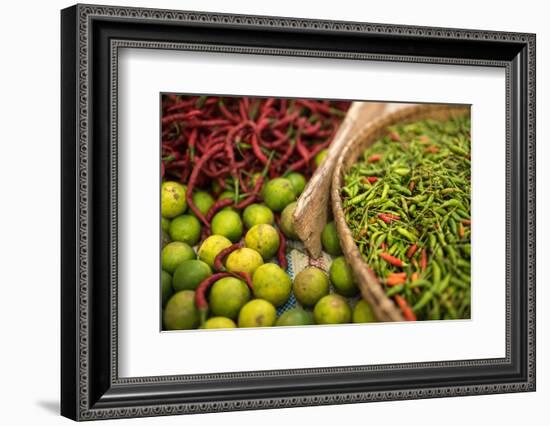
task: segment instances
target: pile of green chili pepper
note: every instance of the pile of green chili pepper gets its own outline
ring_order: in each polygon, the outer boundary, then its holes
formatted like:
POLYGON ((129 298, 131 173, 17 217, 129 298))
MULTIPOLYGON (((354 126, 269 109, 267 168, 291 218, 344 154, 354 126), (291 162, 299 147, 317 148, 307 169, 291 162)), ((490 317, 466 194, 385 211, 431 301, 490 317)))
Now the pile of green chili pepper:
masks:
POLYGON ((464 116, 444 121, 424 120, 388 128, 388 134, 370 146, 344 176, 344 185, 341 192, 346 221, 365 260, 380 279, 389 297, 393 297, 407 320, 446 319, 470 319, 470 263, 471 209, 470 117, 464 116))

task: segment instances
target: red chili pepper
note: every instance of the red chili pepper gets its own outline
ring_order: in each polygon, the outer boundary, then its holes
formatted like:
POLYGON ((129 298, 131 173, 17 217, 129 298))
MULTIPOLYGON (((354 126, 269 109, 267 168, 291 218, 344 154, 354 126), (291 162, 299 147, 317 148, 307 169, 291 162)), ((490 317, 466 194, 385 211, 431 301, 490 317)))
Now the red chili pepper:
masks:
POLYGON ((412 192, 414 189, 415 185, 415 181, 410 181, 409 186, 409 190, 412 192))
POLYGON ((180 113, 176 113, 171 115, 166 116, 162 118, 162 123, 163 125, 171 123, 175 121, 183 121, 188 120, 193 117, 201 114, 203 112, 200 110, 192 110, 192 111, 180 113))
POLYGON ((389 213, 382 213, 378 214, 378 217, 386 223, 390 223, 393 221, 399 220, 401 219, 400 216, 389 213))
POLYGON ((420 264, 422 272, 423 271, 425 271, 427 267, 427 256, 426 249, 423 249, 421 255, 421 259, 420 264))
POLYGON ((434 154, 439 152, 439 148, 435 146, 432 145, 425 148, 425 151, 429 153, 434 153, 434 154))
POLYGON ((411 245, 407 252, 406 256, 410 259, 416 252, 418 248, 417 244, 412 244, 414 245, 411 245))
POLYGON ((235 208, 240 209, 242 209, 253 203, 257 198, 264 181, 264 176, 260 175, 256 181, 255 185, 251 194, 247 198, 243 200, 239 203, 235 205, 235 208))
POLYGON ((467 225, 471 225, 471 220, 469 219, 463 219, 461 222, 462 224, 467 225))
POLYGON ((378 181, 378 177, 374 176, 372 176, 367 178, 366 177, 365 181, 371 184, 376 183, 374 182, 378 181))
POLYGON ((260 161, 264 165, 268 164, 268 159, 262 151, 259 145, 257 136, 254 132, 251 137, 251 143, 252 149, 255 155, 260 161))
POLYGON ((234 201, 232 198, 223 198, 225 199, 217 200, 210 208, 206 216, 207 221, 209 225, 214 215, 220 210, 225 207, 232 205, 234 201))
POLYGON ((281 268, 285 271, 287 270, 288 266, 288 264, 286 256, 286 239, 284 235, 279 228, 277 229, 279 236, 279 241, 280 239, 279 247, 277 252, 277 256, 278 262, 281 268))
POLYGON ((240 248, 242 248, 243 244, 239 242, 240 243, 235 243, 228 247, 220 251, 216 256, 213 265, 214 270, 220 272, 225 271, 225 268, 223 264, 224 259, 231 253, 236 250, 240 248))
POLYGON ((383 157, 379 154, 374 154, 370 156, 367 159, 368 162, 371 163, 380 161, 382 158, 383 157))
POLYGON ((412 309, 405 299, 401 296, 399 295, 395 295, 394 297, 396 302, 401 310, 406 321, 416 321, 417 319, 412 309))
POLYGON ((209 226, 209 223, 204 216, 201 211, 197 208, 192 199, 193 191, 197 178, 201 169, 209 158, 217 152, 221 151, 223 148, 223 144, 213 146, 209 151, 205 153, 197 163, 194 168, 189 179, 188 185, 186 191, 186 200, 189 207, 202 222, 207 226, 209 226))
POLYGON ((400 141, 401 139, 398 133, 397 133, 393 131, 389 133, 389 136, 392 141, 400 141))
POLYGON ((407 275, 404 271, 403 273, 391 273, 387 276, 386 281, 386 285, 391 286, 399 285, 401 284, 405 284, 407 275))
POLYGON ((225 277, 234 276, 230 273, 226 272, 221 272, 214 274, 202 281, 197 288, 195 292, 195 305, 199 312, 201 324, 205 322, 207 316, 208 310, 208 304, 206 298, 206 292, 210 286, 220 279, 225 277))
POLYGON ((403 267, 404 263, 399 259, 385 252, 379 253, 379 255, 383 260, 384 260, 390 264, 397 267, 403 267))

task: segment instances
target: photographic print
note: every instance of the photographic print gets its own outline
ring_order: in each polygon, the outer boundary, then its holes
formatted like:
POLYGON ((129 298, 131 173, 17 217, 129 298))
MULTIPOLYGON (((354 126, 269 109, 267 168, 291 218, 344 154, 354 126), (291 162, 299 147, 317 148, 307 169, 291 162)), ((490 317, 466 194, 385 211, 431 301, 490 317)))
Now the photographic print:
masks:
POLYGON ((536 35, 527 33, 122 7, 78 5, 63 9, 61 25, 61 214, 61 413, 70 419, 83 420, 152 416, 536 391, 535 311, 536 206, 535 199, 536 35))
POLYGON ((315 99, 173 94, 161 94, 161 191, 160 310, 163 331, 259 327, 310 326, 397 321, 470 320, 471 168, 470 107, 461 105, 389 103, 315 99))

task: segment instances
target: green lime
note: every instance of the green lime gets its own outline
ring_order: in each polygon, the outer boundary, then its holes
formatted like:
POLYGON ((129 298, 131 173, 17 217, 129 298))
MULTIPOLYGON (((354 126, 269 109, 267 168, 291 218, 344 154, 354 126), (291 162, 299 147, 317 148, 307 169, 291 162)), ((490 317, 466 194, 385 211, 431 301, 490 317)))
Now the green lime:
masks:
POLYGON ((261 204, 252 204, 245 208, 243 215, 243 219, 245 226, 249 229, 258 224, 274 224, 274 215, 272 211, 266 206, 261 204))
POLYGON ((278 212, 282 211, 285 207, 296 199, 296 195, 293 187, 290 181, 285 178, 276 178, 267 182, 264 186, 262 192, 262 196, 266 205, 273 211, 278 212))
POLYGON ((293 202, 284 208, 281 214, 280 226, 282 231, 287 238, 295 240, 299 239, 294 227, 294 220, 293 215, 297 205, 297 202, 293 202))
MULTIPOLYGON (((209 193, 205 191, 198 191, 193 193, 192 200, 194 204, 203 215, 207 215, 208 211, 215 201, 213 197, 209 193)), ((189 214, 196 215, 190 208, 189 214)))
POLYGON ((183 261, 196 258, 195 252, 193 251, 192 247, 183 242, 177 241, 167 244, 162 250, 161 255, 161 259, 162 269, 170 273, 174 273, 175 270, 183 261))
POLYGON ((262 257, 266 261, 272 258, 277 252, 280 241, 278 232, 272 225, 264 224, 258 224, 249 229, 245 236, 245 243, 246 247, 256 250, 262 257))
POLYGON ((173 287, 175 291, 188 290, 195 290, 201 282, 212 275, 212 272, 208 264, 200 260, 194 259, 190 259, 182 262, 176 269, 173 276, 173 287))
POLYGON ((162 305, 165 306, 168 300, 173 293, 172 283, 172 279, 171 275, 167 272, 163 270, 161 272, 161 277, 162 299, 162 305))
POLYGON ((285 176, 291 183, 293 188, 296 195, 300 195, 303 191, 307 182, 305 177, 301 174, 297 172, 292 172, 285 176))
POLYGON ((235 328, 237 327, 234 321, 228 318, 223 317, 219 316, 220 317, 212 317, 207 320, 201 328, 206 329, 220 329, 235 328))
POLYGON ((212 235, 205 240, 200 247, 198 251, 198 255, 199 259, 207 263, 211 267, 213 267, 214 261, 219 252, 228 247, 232 245, 231 241, 225 237, 220 235, 212 235))
POLYGON ((172 241, 168 232, 163 230, 161 232, 161 247, 163 248, 172 241))
POLYGON ((293 287, 294 294, 297 300, 304 306, 313 306, 324 296, 328 294, 330 287, 329 280, 325 272, 316 267, 310 266, 299 272, 295 277, 293 287))
POLYGON ((277 319, 276 326, 289 326, 310 325, 314 325, 314 319, 312 313, 301 308, 294 308, 285 312, 277 319))
POLYGON ((314 317, 317 324, 337 324, 350 323, 352 314, 351 310, 345 298, 337 294, 329 294, 320 299, 314 307, 314 317))
POLYGON ((353 323, 359 323, 378 322, 371 307, 366 301, 362 299, 356 304, 353 313, 353 323))
POLYGON ((199 220, 195 216, 189 215, 180 215, 171 221, 169 230, 170 236, 173 241, 181 241, 193 246, 199 241, 201 232, 201 226, 199 220))
POLYGON ((169 227, 171 222, 170 220, 163 217, 161 217, 161 229, 166 232, 169 232, 169 227))
POLYGON ((328 150, 327 149, 323 149, 315 156, 314 161, 317 167, 319 167, 322 162, 325 158, 328 152, 328 150))
POLYGON ((266 327, 274 325, 276 318, 276 310, 274 306, 266 300, 260 299, 254 299, 245 304, 239 312, 238 321, 238 327, 266 327))
POLYGON ((324 226, 321 236, 322 244, 325 251, 330 254, 334 256, 338 256, 342 254, 339 240, 335 224, 334 222, 329 222, 324 226))
POLYGON ((256 251, 252 249, 244 247, 236 250, 229 254, 226 260, 226 268, 231 272, 245 272, 251 276, 253 275, 256 270, 259 266, 263 265, 263 260, 260 254, 256 251))
POLYGON ((225 277, 215 282, 210 291, 209 300, 209 307, 213 316, 221 316, 233 319, 235 319, 243 306, 250 298, 250 291, 247 285, 242 281, 233 277, 225 277))
POLYGON ((211 225, 212 233, 215 235, 220 235, 224 236, 234 243, 239 241, 242 236, 243 230, 243 225, 240 217, 238 213, 232 210, 222 210, 214 215, 211 225))
POLYGON ((338 294, 349 297, 356 295, 358 293, 358 289, 354 281, 352 271, 343 256, 335 258, 330 267, 329 272, 330 279, 338 294))
POLYGON ((253 275, 252 279, 254 291, 254 295, 258 298, 264 299, 276 306, 281 306, 289 299, 292 286, 292 281, 285 271, 279 266, 273 263, 267 263, 257 268, 253 275))
POLYGON ((161 190, 161 215, 166 218, 172 218, 182 214, 187 209, 186 194, 186 187, 178 182, 168 181, 162 183, 161 190))
POLYGON ((174 294, 168 301, 165 307, 163 316, 164 322, 164 326, 166 330, 183 330, 196 328, 199 324, 199 315, 195 305, 194 297, 196 292, 188 290, 184 290, 174 294))

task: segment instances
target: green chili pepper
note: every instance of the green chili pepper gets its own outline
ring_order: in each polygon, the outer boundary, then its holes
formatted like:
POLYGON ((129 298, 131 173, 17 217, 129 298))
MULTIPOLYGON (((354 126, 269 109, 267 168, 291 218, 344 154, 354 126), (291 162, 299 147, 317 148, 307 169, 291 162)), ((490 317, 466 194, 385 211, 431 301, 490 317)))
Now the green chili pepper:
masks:
POLYGON ((413 243, 414 243, 417 241, 417 237, 416 237, 410 232, 404 228, 400 227, 396 228, 397 232, 406 238, 413 243))

